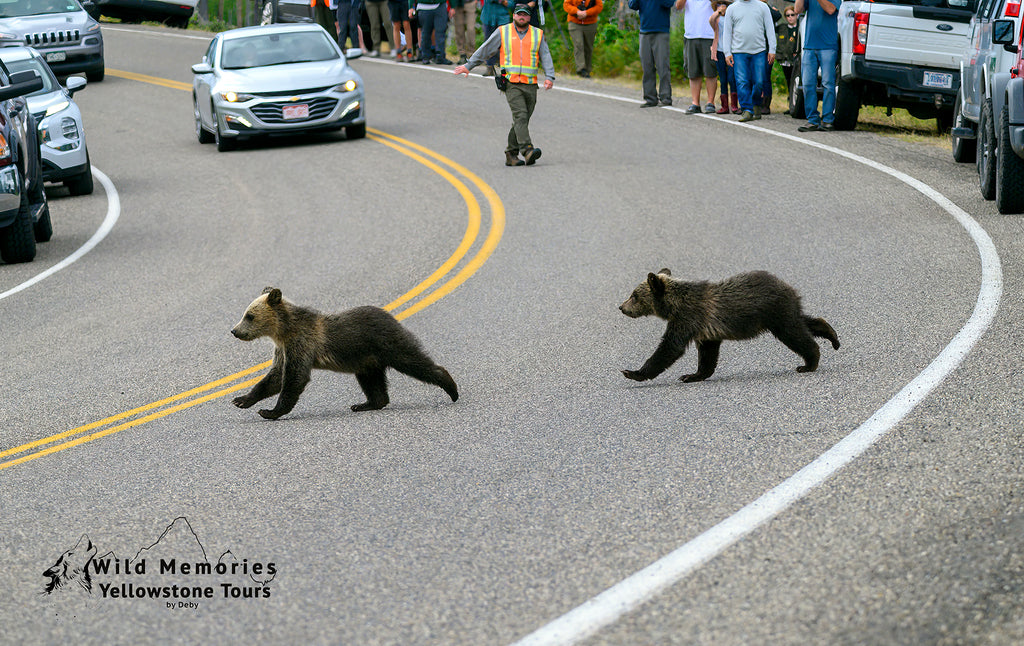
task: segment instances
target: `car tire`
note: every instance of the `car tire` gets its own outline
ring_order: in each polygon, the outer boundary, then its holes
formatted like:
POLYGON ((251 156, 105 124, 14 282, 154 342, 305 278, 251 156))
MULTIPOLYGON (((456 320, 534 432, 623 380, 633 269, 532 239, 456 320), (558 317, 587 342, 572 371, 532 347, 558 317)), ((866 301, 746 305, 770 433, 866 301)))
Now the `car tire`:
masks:
POLYGON ((978 133, 978 147, 976 163, 979 179, 979 189, 984 199, 991 200, 995 198, 995 186, 997 142, 995 138, 992 101, 987 97, 982 107, 978 133))
POLYGON ((93 83, 99 82, 103 81, 105 74, 105 66, 102 60, 99 69, 86 72, 86 78, 88 82, 93 83))
MULTIPOLYGON (((970 163, 976 161, 977 145, 977 139, 964 139, 956 136, 952 136, 952 155, 954 160, 959 163, 970 163)), ((971 123, 963 117, 962 110, 962 96, 961 91, 958 91, 954 108, 953 119, 953 128, 967 127, 971 127, 971 123)))
POLYGON ((0 259, 9 264, 29 262, 34 259, 36 251, 36 244, 34 228, 27 194, 22 191, 19 209, 15 221, 0 234, 0 259))
POLYGON ((795 119, 802 119, 806 117, 802 85, 801 73, 798 64, 793 68, 792 89, 789 95, 788 107, 790 112, 790 116, 795 119))
POLYGON ((836 81, 836 96, 833 125, 836 130, 847 131, 855 129, 858 121, 860 104, 860 98, 857 86, 853 83, 841 80, 836 81))
POLYGON ((91 195, 94 191, 94 182, 88 153, 87 152, 86 167, 85 172, 78 176, 64 181, 64 186, 68 188, 69 192, 72 196, 91 195))
POLYGON ((1015 153, 1010 143, 1009 116, 1007 107, 1003 106, 999 120, 1000 136, 996 156, 995 200, 998 211, 1003 214, 1018 214, 1024 212, 1024 160, 1015 153))
POLYGON ((260 10, 259 23, 262 26, 276 23, 279 17, 277 3, 273 0, 264 0, 260 10))
POLYGON ((346 139, 351 140, 364 138, 366 134, 366 124, 362 123, 345 127, 346 139))
POLYGON ((222 136, 219 129, 219 121, 215 126, 216 128, 214 137, 218 152, 228 152, 236 149, 237 143, 234 138, 226 137, 222 136))
POLYGON ((39 218, 35 223, 33 228, 35 241, 38 243, 48 242, 52 237, 52 226, 48 204, 42 208, 42 213, 39 218))
POLYGON ((193 94, 194 116, 197 141, 201 144, 206 144, 213 143, 215 138, 213 134, 212 134, 203 127, 197 100, 193 94))

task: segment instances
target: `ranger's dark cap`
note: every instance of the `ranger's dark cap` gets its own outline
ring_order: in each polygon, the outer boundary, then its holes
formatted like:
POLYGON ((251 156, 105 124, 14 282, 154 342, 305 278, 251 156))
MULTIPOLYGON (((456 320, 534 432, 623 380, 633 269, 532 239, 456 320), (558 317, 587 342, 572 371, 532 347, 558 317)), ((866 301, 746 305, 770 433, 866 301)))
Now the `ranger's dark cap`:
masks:
POLYGON ((532 14, 531 9, 527 4, 517 4, 514 9, 514 14, 521 14, 530 15, 532 14))

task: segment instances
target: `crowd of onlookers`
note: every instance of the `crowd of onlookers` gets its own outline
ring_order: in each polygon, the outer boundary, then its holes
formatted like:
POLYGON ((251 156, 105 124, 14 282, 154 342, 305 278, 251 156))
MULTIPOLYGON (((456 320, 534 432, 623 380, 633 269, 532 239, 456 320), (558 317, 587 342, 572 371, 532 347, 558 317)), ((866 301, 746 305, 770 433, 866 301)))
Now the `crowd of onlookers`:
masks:
MULTIPOLYGON (((835 100, 835 66, 838 53, 837 9, 843 0, 797 0, 780 11, 763 0, 628 0, 628 8, 639 13, 639 53, 642 72, 642 108, 672 105, 670 57, 671 13, 684 12, 684 63, 691 101, 686 113, 738 114, 741 122, 756 120, 771 112, 773 66, 780 66, 791 94, 795 68, 799 67, 805 113, 807 122, 800 131, 832 130, 835 100), (797 51, 798 16, 806 12, 802 51, 797 51), (824 90, 818 111, 818 78, 824 90), (702 85, 707 99, 701 100, 702 85)), ((513 0, 337 0, 333 16, 328 0, 312 0, 316 20, 345 46, 361 47, 372 57, 381 56, 382 30, 391 24, 391 53, 398 61, 451 65, 445 50, 450 23, 459 64, 465 64, 476 48, 478 7, 485 41, 496 29, 512 21, 513 0), (360 26, 364 6, 371 25, 368 45, 360 26)), ((577 75, 586 79, 591 73, 597 23, 604 6, 603 0, 563 0, 577 75)), ((539 0, 529 0, 532 26, 543 27, 545 12, 539 0)), ((483 75, 494 76, 496 60, 489 60, 483 75)))

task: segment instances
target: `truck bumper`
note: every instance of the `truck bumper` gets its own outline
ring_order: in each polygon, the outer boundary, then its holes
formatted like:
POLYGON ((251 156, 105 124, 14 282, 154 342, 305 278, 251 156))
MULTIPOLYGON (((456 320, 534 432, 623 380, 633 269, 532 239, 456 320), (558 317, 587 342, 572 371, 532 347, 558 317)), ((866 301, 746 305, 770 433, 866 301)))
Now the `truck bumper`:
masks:
POLYGON ((885 94, 896 103, 918 103, 934 105, 940 103, 948 107, 953 106, 961 81, 959 70, 942 69, 890 64, 865 60, 863 56, 854 56, 851 61, 852 76, 856 79, 868 79, 886 87, 885 94), (923 78, 926 71, 952 75, 951 87, 946 88, 924 86, 923 78))

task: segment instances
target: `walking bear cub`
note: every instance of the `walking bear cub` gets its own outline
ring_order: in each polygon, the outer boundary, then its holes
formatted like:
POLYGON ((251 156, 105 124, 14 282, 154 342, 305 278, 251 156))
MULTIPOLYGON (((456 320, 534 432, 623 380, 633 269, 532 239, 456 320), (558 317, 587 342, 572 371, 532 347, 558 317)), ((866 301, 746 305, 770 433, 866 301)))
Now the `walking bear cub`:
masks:
POLYGON ((825 320, 804 315, 797 292, 779 278, 765 271, 744 273, 720 282, 687 282, 672 278, 669 269, 662 269, 658 274, 650 273, 646 282, 640 284, 618 309, 631 318, 654 315, 668 321, 667 329, 657 349, 639 370, 622 370, 627 378, 640 381, 654 379, 682 356, 691 341, 695 343, 698 354, 697 372, 680 377, 683 382, 703 381, 716 371, 721 341, 751 339, 767 331, 804 359, 805 364, 797 368, 798 373, 817 370, 821 351, 813 336, 829 339, 834 349, 841 347, 836 333, 825 320))
POLYGON ((280 289, 268 287, 249 306, 240 321, 230 332, 239 339, 249 341, 265 336, 273 340, 276 345, 271 370, 245 395, 234 399, 233 404, 246 409, 259 401, 280 393, 275 408, 259 410, 261 417, 276 419, 290 412, 307 384, 313 368, 354 374, 367 399, 364 403, 352 405, 350 410, 359 411, 381 409, 389 403, 385 370, 390 367, 416 379, 442 388, 454 403, 458 398, 457 385, 447 371, 427 355, 416 338, 385 310, 370 306, 357 307, 340 313, 325 315, 312 309, 298 306, 284 299, 280 289))

